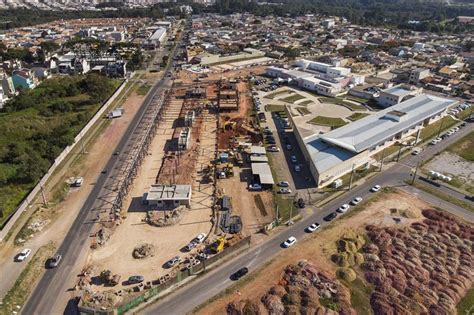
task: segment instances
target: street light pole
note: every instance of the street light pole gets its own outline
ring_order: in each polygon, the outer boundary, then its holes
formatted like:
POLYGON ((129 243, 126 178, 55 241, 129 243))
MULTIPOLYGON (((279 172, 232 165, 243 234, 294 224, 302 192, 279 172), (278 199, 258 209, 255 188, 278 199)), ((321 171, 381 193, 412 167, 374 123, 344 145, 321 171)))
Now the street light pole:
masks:
POLYGON ((354 169, 355 164, 353 164, 352 167, 349 186, 349 192, 352 188, 352 183, 353 179, 354 169))
POLYGON ((416 178, 417 173, 419 166, 422 161, 421 161, 417 163, 414 174, 413 173, 413 177, 412 180, 411 185, 413 185, 416 178))
POLYGON ((379 172, 380 172, 382 171, 383 163, 385 155, 385 147, 382 152, 382 156, 380 166, 379 172))

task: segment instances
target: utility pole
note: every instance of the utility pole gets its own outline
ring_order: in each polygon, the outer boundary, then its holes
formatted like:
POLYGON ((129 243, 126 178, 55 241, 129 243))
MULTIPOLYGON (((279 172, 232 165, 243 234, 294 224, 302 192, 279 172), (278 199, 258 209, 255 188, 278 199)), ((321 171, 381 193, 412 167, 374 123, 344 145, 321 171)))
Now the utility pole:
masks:
POLYGON ((277 203, 276 208, 276 224, 278 227, 279 223, 279 206, 277 203))
POLYGON ((81 141, 81 146, 82 154, 85 155, 84 140, 82 136, 81 141))
POLYGON ((45 194, 43 185, 40 186, 43 202, 44 206, 47 206, 47 201, 46 196, 45 194))
POLYGON ((382 171, 383 163, 385 155, 385 147, 382 152, 382 156, 380 166, 379 172, 380 172, 382 171))
POLYGON ((417 163, 414 174, 413 173, 413 177, 412 180, 411 185, 413 185, 416 178, 417 173, 419 166, 422 161, 421 161, 417 163))
POLYGON ((352 188, 352 183, 353 179, 354 169, 355 164, 353 164, 352 167, 349 186, 349 192, 352 188))
POLYGON ((401 152, 403 146, 404 145, 400 144, 398 153, 397 158, 397 162, 398 162, 400 158, 401 152))

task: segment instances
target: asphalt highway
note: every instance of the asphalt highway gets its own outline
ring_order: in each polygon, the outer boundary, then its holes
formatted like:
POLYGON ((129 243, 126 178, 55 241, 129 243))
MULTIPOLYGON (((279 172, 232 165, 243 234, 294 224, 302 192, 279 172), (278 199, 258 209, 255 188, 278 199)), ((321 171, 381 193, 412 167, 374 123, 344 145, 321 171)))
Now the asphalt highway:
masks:
MULTIPOLYGON (((210 299, 227 288, 234 283, 229 277, 233 273, 243 267, 247 267, 250 273, 278 255, 284 254, 287 249, 282 248, 281 244, 292 235, 300 240, 308 236, 305 228, 315 222, 321 223, 321 228, 316 233, 320 232, 329 223, 322 220, 326 215, 333 212, 343 204, 348 203, 356 197, 361 197, 365 199, 370 195, 377 194, 370 192, 370 188, 377 184, 384 186, 399 187, 408 192, 414 194, 436 206, 443 208, 474 223, 474 215, 469 211, 446 202, 436 197, 417 190, 411 186, 407 185, 404 181, 410 179, 418 162, 425 160, 444 150, 451 144, 471 132, 474 128, 472 122, 452 136, 433 146, 429 145, 417 156, 411 155, 401 158, 400 162, 384 170, 376 176, 338 198, 330 202, 321 209, 314 209, 312 214, 288 228, 283 229, 265 242, 254 247, 237 257, 214 269, 200 278, 181 288, 145 308, 141 313, 149 315, 156 314, 185 314, 191 311, 197 306, 210 299)), ((333 224, 337 224, 336 217, 333 224)), ((344 215, 338 214, 338 218, 344 215)))
MULTIPOLYGON (((98 198, 107 190, 103 188, 112 180, 114 174, 114 170, 119 161, 120 156, 112 155, 109 159, 106 168, 108 172, 99 176, 91 192, 57 252, 63 256, 61 263, 57 268, 46 270, 44 274, 30 297, 21 311, 22 314, 52 314, 52 308, 58 298, 64 295, 71 283, 65 283, 65 279, 70 279, 77 262, 85 259, 80 255, 85 253, 85 249, 89 245, 88 238, 94 226, 94 220, 96 217, 96 213, 92 211, 97 206, 98 198)), ((153 86, 128 128, 124 136, 119 143, 115 151, 122 152, 128 145, 132 141, 131 137, 151 103, 155 95, 164 87, 170 86, 171 78, 166 75, 171 68, 173 62, 169 62, 164 72, 164 77, 153 86)), ((170 61, 175 57, 178 49, 174 49, 170 57, 170 61)), ((69 304, 65 312, 69 314, 70 305, 69 304)))

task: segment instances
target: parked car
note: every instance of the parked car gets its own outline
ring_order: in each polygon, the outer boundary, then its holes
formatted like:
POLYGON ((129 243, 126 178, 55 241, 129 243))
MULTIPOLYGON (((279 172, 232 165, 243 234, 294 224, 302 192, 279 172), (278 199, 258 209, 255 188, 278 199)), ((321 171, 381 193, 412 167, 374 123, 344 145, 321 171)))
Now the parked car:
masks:
POLYGON ((353 205, 356 205, 362 201, 362 198, 361 197, 357 197, 351 201, 352 206, 353 205))
POLYGON ((286 147, 287 150, 292 150, 292 148, 291 144, 287 144, 286 147))
POLYGON ((197 242, 193 241, 192 241, 186 245, 185 248, 186 251, 190 251, 195 248, 198 244, 197 242))
POLYGON ((244 267, 238 270, 238 271, 231 275, 231 279, 235 281, 239 280, 240 278, 244 276, 248 273, 248 268, 246 267, 244 267))
POLYGON ((180 262, 181 260, 182 259, 178 256, 176 256, 170 259, 170 260, 166 262, 166 266, 169 268, 173 267, 174 266, 180 262))
POLYGON ((274 139, 270 140, 267 140, 267 143, 271 145, 276 145, 276 143, 274 139))
POLYGON ((273 145, 270 146, 266 149, 270 152, 279 152, 280 150, 279 148, 273 145))
POLYGON ((127 284, 133 284, 140 283, 144 281, 144 277, 140 275, 136 275, 129 277, 127 282, 129 283, 127 284))
POLYGON ((61 261, 62 257, 62 256, 58 254, 54 256, 50 258, 49 257, 48 263, 48 267, 50 268, 54 268, 58 266, 60 261, 61 261))
POLYGON ((289 194, 291 193, 291 189, 287 188, 280 188, 278 192, 278 193, 283 194, 289 194))
POLYGON ((295 165, 294 168, 295 172, 300 172, 301 170, 300 166, 299 165, 295 165))
POLYGON ((283 247, 288 248, 295 244, 297 240, 295 237, 292 236, 290 237, 283 243, 283 247))
POLYGON ((253 183, 249 185, 248 188, 250 190, 257 191, 262 189, 262 186, 260 184, 256 183, 253 183))
POLYGON ((297 201, 297 206, 302 209, 305 208, 305 203, 303 199, 301 198, 300 197, 297 201))
POLYGON ((335 212, 333 212, 329 214, 323 218, 324 220, 330 222, 328 221, 332 221, 335 218, 337 217, 337 213, 335 212))
POLYGON ((198 242, 198 243, 202 243, 206 237, 207 235, 205 233, 201 233, 199 234, 198 234, 194 240, 198 242))
POLYGON ((442 141, 442 139, 438 137, 438 138, 433 139, 430 143, 433 145, 434 145, 442 141))
POLYGON ((292 155, 290 159, 292 163, 297 163, 297 159, 296 156, 293 155, 293 157, 292 155))
POLYGON ((313 224, 312 224, 306 228, 307 231, 311 233, 317 230, 320 226, 320 224, 319 223, 315 223, 313 224))
POLYGON ((372 192, 378 192, 381 188, 381 186, 380 185, 376 185, 374 186, 369 190, 372 192))
POLYGON ((27 258, 31 253, 31 249, 25 249, 21 251, 17 256, 16 260, 19 262, 21 262, 27 259, 27 258))
POLYGON ((276 184, 280 187, 289 187, 289 182, 285 181, 280 181, 280 182, 276 184))
POLYGON ((337 211, 340 213, 344 213, 350 208, 349 204, 344 204, 338 208, 337 211))

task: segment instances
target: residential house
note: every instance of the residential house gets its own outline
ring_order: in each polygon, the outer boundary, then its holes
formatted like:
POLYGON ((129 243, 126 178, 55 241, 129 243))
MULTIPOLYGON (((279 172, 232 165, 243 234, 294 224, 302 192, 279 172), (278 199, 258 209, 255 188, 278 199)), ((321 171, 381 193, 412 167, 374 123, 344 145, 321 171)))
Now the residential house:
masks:
POLYGON ((22 70, 17 70, 13 71, 12 79, 15 89, 23 88, 26 89, 33 89, 36 87, 37 83, 33 71, 32 71, 28 69, 20 69, 22 70))

